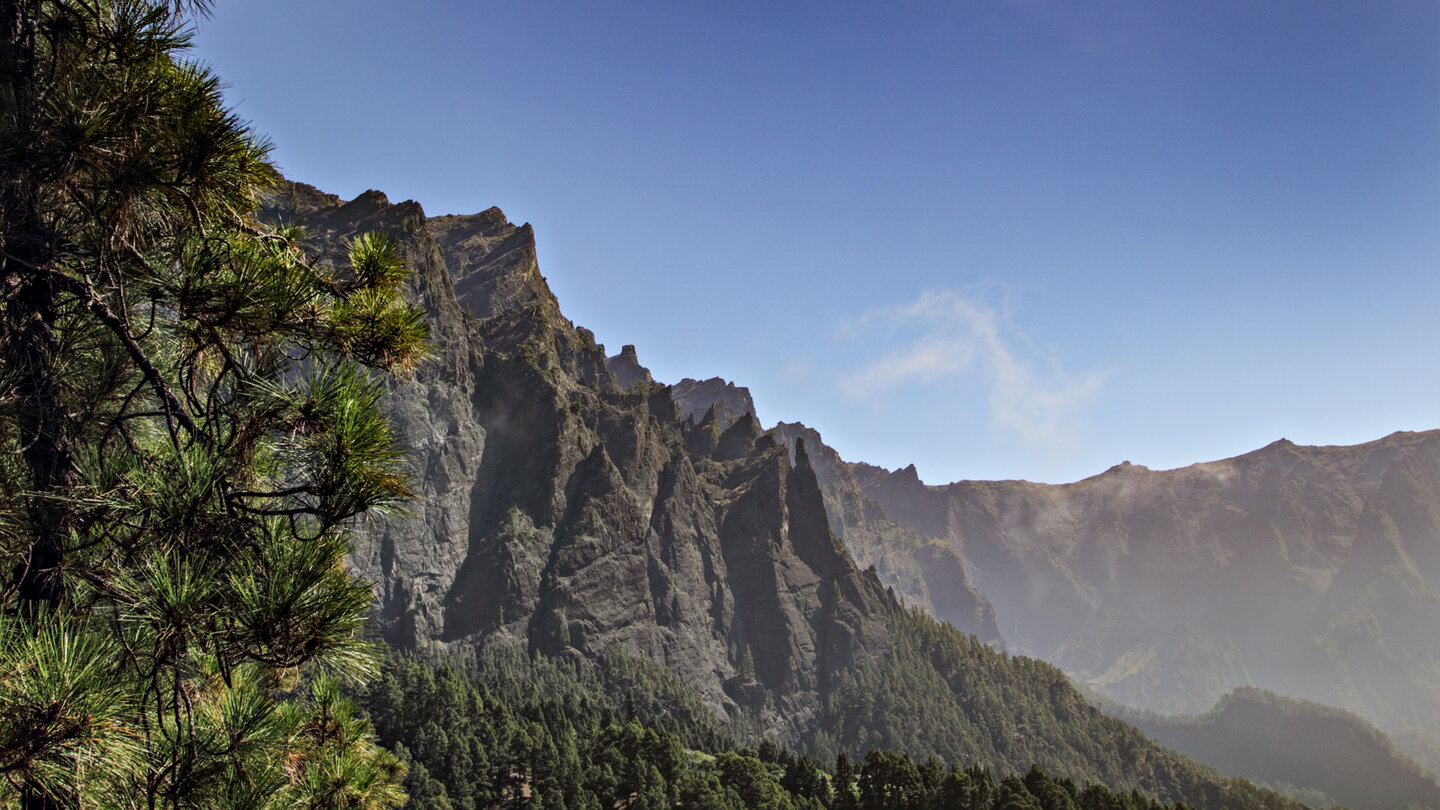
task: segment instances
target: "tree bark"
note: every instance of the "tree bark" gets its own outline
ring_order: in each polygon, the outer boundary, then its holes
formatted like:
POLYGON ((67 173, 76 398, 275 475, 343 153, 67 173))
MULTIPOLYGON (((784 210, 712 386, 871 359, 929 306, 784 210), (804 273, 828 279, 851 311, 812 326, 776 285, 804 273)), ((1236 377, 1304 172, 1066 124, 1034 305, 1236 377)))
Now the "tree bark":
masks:
POLYGON ((11 582, 24 605, 53 604, 63 595, 58 573, 63 559, 64 520, 67 510, 61 500, 51 497, 74 480, 74 468, 55 368, 60 348, 54 329, 57 318, 57 292, 50 276, 55 250, 42 212, 39 170, 29 146, 35 143, 33 108, 37 55, 34 29, 38 6, 35 0, 0 0, 0 23, 4 52, 0 62, 0 91, 15 101, 5 124, 9 136, 26 145, 0 187, 0 216, 3 220, 3 239, 0 243, 0 278, 3 284, 3 321, 0 325, 0 356, 13 381, 11 394, 17 407, 20 453, 31 474, 31 495, 27 510, 32 538, 28 559, 13 570, 11 582))

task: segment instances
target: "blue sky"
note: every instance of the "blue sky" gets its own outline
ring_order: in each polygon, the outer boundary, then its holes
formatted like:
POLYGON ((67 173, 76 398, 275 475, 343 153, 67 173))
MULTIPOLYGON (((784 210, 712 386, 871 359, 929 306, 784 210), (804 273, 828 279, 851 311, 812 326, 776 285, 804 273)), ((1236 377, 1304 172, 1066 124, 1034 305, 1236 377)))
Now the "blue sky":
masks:
POLYGON ((429 214, 470 213, 495 205, 536 229, 542 268, 571 320, 592 329, 612 354, 629 342, 661 381, 721 376, 751 388, 762 422, 805 421, 850 460, 917 468, 927 483, 1005 477, 1065 483, 1126 460, 1162 469, 1238 454, 1283 437, 1305 444, 1348 444, 1440 425, 1440 3, 1422 2, 1039 2, 539 2, 533 3, 222 0, 200 28, 195 53, 229 82, 228 101, 272 141, 286 175, 349 198, 369 188, 421 202, 429 214))

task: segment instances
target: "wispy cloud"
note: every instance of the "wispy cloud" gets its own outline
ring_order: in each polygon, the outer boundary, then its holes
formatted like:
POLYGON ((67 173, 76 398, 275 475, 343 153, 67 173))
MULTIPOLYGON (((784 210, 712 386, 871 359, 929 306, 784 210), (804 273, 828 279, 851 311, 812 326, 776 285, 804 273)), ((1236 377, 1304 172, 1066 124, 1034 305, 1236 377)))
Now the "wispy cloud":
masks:
POLYGON ((966 377, 987 388, 991 422, 1031 444, 1065 443, 1081 411, 1095 399, 1103 384, 1105 375, 1094 372, 1076 376, 1058 369, 1050 358, 1036 355, 1025 335, 1011 325, 1005 315, 976 294, 942 291, 925 293, 909 303, 872 310, 855 322, 855 330, 887 343, 893 348, 838 380, 841 393, 856 400, 888 393, 899 387, 966 377))

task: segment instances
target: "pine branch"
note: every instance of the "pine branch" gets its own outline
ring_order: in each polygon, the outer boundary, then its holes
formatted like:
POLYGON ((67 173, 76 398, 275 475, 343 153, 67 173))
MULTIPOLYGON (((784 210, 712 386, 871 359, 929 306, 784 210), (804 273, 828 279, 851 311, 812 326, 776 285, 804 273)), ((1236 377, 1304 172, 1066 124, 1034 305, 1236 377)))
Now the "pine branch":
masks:
POLYGON ((133 336, 127 323, 116 315, 95 292, 88 279, 83 283, 60 273, 50 273, 56 287, 74 295, 115 335, 164 405, 167 420, 174 438, 174 422, 178 422, 191 437, 208 446, 211 438, 199 428, 179 400, 171 391, 159 371, 133 336))

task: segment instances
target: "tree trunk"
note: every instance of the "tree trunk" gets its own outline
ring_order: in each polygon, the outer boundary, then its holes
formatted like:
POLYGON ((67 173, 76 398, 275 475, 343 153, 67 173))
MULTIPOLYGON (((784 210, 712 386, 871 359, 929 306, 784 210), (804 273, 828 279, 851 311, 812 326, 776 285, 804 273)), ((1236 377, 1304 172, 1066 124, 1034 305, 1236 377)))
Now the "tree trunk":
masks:
MULTIPOLYGON (((4 228, 0 266, 0 293, 3 297, 3 320, 0 324, 0 356, 13 382, 11 393, 17 408, 20 452, 31 474, 31 498, 27 508, 32 542, 27 561, 12 571, 11 581, 24 605, 54 604, 63 594, 58 575, 63 555, 65 505, 52 496, 73 482, 74 472, 55 367, 60 347, 55 335, 57 293, 52 282, 54 244, 42 213, 42 196, 35 155, 25 150, 6 171, 6 181, 0 188, 0 221, 4 228)), ((33 106, 37 55, 34 29, 39 7, 35 0, 0 0, 0 32, 4 37, 0 62, 0 90, 15 102, 4 123, 11 137, 28 146, 36 143, 33 106)))

